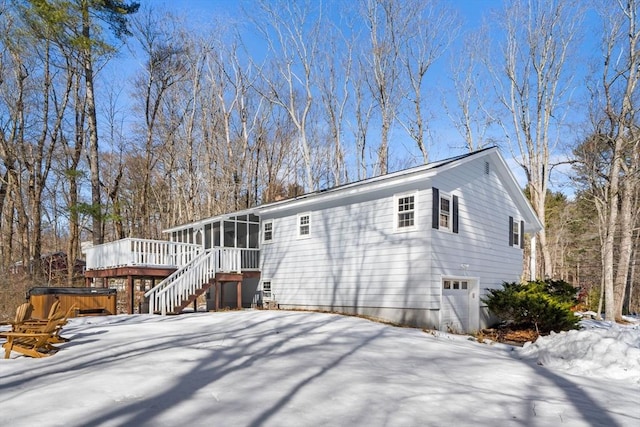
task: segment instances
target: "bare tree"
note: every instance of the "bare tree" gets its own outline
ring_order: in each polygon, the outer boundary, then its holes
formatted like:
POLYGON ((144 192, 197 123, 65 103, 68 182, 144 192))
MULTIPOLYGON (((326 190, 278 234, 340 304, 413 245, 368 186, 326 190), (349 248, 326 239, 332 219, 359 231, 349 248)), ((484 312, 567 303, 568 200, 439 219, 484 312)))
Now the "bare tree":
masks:
POLYGON ((484 147, 489 141, 485 139, 486 132, 495 121, 485 105, 485 94, 490 92, 490 85, 487 85, 487 80, 482 78, 481 58, 482 52, 476 47, 488 45, 483 32, 468 34, 465 38, 464 45, 461 52, 452 52, 452 81, 455 93, 456 105, 450 105, 448 99, 443 102, 444 108, 452 122, 454 126, 463 138, 466 145, 466 149, 471 152, 484 147))
MULTIPOLYGON (((446 2, 426 2, 419 0, 399 2, 402 6, 397 11, 396 22, 400 19, 406 22, 402 27, 403 32, 394 36, 398 41, 400 52, 400 60, 404 68, 404 74, 409 86, 407 99, 408 103, 405 114, 400 117, 399 122, 416 144, 421 154, 424 164, 428 163, 429 158, 425 138, 428 126, 425 122, 425 76, 434 63, 446 50, 456 37, 460 27, 460 23, 454 10, 446 6, 446 2)), ((427 100, 435 98, 435 96, 426 96, 427 100)))
MULTIPOLYGON (((581 14, 575 3, 566 1, 536 2, 518 0, 509 4, 502 17, 505 39, 502 49, 502 58, 497 67, 490 58, 486 63, 494 76, 499 102, 507 113, 508 121, 499 120, 509 143, 509 147, 514 157, 525 172, 534 210, 544 226, 545 206, 551 167, 551 156, 559 142, 558 129, 563 126, 563 119, 571 86, 567 58, 573 50, 572 45, 575 39, 581 14)), ((544 227, 538 234, 539 243, 543 258, 545 276, 554 277, 553 264, 544 227)))
POLYGON ((174 85, 187 78, 190 71, 186 59, 188 55, 185 43, 187 36, 178 26, 177 19, 166 13, 161 19, 149 9, 131 20, 134 33, 144 55, 144 67, 136 80, 138 107, 143 119, 139 126, 140 140, 138 155, 129 154, 139 158, 140 168, 137 172, 139 187, 138 193, 133 201, 133 207, 137 212, 134 222, 139 225, 138 234, 151 237, 152 197, 152 178, 163 149, 166 135, 163 131, 172 131, 163 125, 163 106, 168 93, 174 85))
POLYGON ((322 101, 324 120, 327 124, 331 149, 329 155, 331 159, 329 168, 331 172, 331 185, 335 186, 348 182, 348 177, 343 138, 343 132, 347 107, 350 96, 350 87, 352 76, 353 59, 352 52, 354 45, 347 40, 345 34, 336 26, 330 26, 325 32, 318 64, 317 85, 322 101))
POLYGON ((267 42, 270 52, 274 55, 268 67, 257 67, 264 72, 260 75, 267 85, 268 92, 262 94, 265 98, 284 109, 289 115, 297 130, 304 171, 304 186, 308 189, 316 189, 317 184, 313 174, 311 142, 308 137, 308 126, 314 100, 314 75, 317 58, 317 51, 322 29, 322 9, 314 7, 315 2, 307 1, 301 2, 292 2, 284 1, 274 2, 260 1, 260 7, 266 19, 262 22, 256 21, 256 26, 267 42), (275 72, 266 74, 267 68, 275 72))
POLYGON ((604 26, 602 52, 604 60, 597 86, 592 89, 593 97, 598 103, 594 106, 595 122, 595 133, 607 143, 609 155, 606 172, 605 197, 601 198, 599 206, 604 235, 602 252, 603 268, 603 280, 606 320, 620 320, 621 316, 632 251, 632 237, 635 218, 632 214, 633 198, 638 181, 640 147, 639 146, 637 88, 640 75, 640 27, 637 22, 639 9, 638 2, 633 0, 603 5, 598 9, 604 26), (619 231, 621 236, 618 252, 618 260, 615 259, 616 235, 619 231))
POLYGON ((369 73, 365 80, 378 109, 381 121, 380 136, 377 158, 377 174, 384 174, 388 173, 389 145, 390 133, 396 116, 399 104, 405 90, 402 85, 400 60, 400 37, 407 37, 407 15, 403 8, 403 2, 396 0, 365 0, 364 4, 363 17, 369 32, 369 46, 363 57, 368 64, 369 73))

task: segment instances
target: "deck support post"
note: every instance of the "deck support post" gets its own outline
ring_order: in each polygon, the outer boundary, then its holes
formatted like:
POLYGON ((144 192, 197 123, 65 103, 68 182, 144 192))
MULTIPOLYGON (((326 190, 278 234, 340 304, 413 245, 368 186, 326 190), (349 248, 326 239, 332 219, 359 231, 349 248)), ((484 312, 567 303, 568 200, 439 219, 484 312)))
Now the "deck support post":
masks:
POLYGON ((238 281, 237 284, 237 308, 240 309, 242 308, 242 281, 238 281))
POLYGON ((128 314, 133 314, 134 300, 134 281, 133 276, 129 275, 127 276, 128 294, 129 292, 128 304, 128 314))
POLYGON ((222 291, 221 288, 222 287, 220 282, 216 280, 215 283, 215 302, 214 307, 215 311, 219 311, 221 306, 222 291))

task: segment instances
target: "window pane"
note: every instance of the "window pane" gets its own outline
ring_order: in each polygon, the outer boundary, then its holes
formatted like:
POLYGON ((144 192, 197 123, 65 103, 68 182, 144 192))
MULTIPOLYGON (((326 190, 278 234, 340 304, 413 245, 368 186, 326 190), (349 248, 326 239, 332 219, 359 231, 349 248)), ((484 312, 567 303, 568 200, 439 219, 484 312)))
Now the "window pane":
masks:
POLYGON ((262 287, 263 297, 268 298, 272 297, 271 296, 271 282, 263 282, 262 287))
POLYGON ((453 281, 453 289, 459 289, 459 281, 453 281))
POLYGON ((204 243, 205 249, 209 249, 213 246, 211 246, 212 241, 211 224, 206 224, 204 227, 204 243))
POLYGON ((299 232, 301 236, 308 235, 310 234, 310 220, 309 215, 299 216, 299 226, 300 224, 299 232))
POLYGON ((450 212, 450 202, 448 198, 441 198, 441 207, 440 205, 441 211, 448 213, 447 214, 450 212))
POLYGON ((235 247, 235 223, 230 221, 224 221, 224 247, 235 247))
POLYGON ((449 228, 449 216, 445 214, 441 213, 440 216, 440 227, 443 228, 449 228))
POLYGON ((410 227, 414 225, 414 215, 415 203, 414 196, 407 196, 398 198, 398 222, 397 224, 398 228, 410 227))
POLYGON ((264 223, 264 237, 263 237, 265 241, 271 241, 273 237, 273 224, 271 223, 264 223))
POLYGON ((236 234, 237 240, 236 248, 245 248, 247 247, 248 231, 248 224, 244 222, 239 222, 236 224, 237 236, 236 234))
POLYGON ((216 222, 212 224, 213 242, 214 247, 218 247, 221 245, 221 241, 220 224, 219 222, 216 222))
POLYGON ((443 288, 446 289, 451 289, 451 281, 447 280, 446 279, 443 283, 443 288))
POLYGON ((400 213, 398 219, 398 227, 409 227, 414 225, 414 216, 413 212, 409 212, 405 213, 400 213))
POLYGON ((468 282, 464 281, 462 282, 461 283, 461 289, 466 290, 468 289, 468 282))
POLYGON ((439 224, 440 228, 446 229, 450 229, 451 222, 450 209, 450 199, 447 197, 440 197, 440 205, 439 224))
POLYGON ((258 248, 259 246, 259 226, 258 224, 250 223, 249 226, 249 248, 258 248))

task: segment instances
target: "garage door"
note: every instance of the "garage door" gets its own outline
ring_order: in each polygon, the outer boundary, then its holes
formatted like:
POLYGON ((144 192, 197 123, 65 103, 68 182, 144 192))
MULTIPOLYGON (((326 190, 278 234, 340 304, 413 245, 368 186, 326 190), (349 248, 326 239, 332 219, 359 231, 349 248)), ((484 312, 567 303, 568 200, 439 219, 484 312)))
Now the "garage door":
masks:
POLYGON ((441 326, 441 330, 453 332, 464 332, 469 330, 469 294, 471 287, 469 280, 461 279, 451 279, 445 278, 442 282, 441 326))

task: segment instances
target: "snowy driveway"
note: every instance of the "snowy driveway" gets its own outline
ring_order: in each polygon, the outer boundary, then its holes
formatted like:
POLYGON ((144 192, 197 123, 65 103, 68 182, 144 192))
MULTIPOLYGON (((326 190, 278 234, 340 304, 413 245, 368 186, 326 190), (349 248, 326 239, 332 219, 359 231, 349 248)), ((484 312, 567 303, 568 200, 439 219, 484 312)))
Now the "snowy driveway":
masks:
POLYGON ((38 360, 12 355, 12 360, 0 360, 0 426, 9 426, 317 426, 636 426, 640 425, 640 385, 625 381, 577 376, 535 364, 535 360, 523 360, 507 346, 480 344, 462 337, 389 326, 357 318, 329 314, 277 311, 243 311, 193 314, 171 317, 143 315, 73 319, 62 334, 72 339, 54 356, 38 360))

